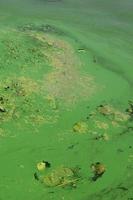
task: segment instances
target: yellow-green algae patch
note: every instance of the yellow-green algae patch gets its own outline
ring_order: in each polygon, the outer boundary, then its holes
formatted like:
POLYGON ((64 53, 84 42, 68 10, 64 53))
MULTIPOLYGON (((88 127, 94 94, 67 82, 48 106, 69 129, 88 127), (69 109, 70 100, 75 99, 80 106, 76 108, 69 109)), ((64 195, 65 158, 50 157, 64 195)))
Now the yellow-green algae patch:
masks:
POLYGON ((111 105, 107 104, 103 105, 101 105, 96 108, 89 113, 89 117, 86 118, 86 120, 82 120, 78 122, 75 123, 72 128, 73 132, 78 133, 89 133, 89 136, 92 137, 97 140, 102 140, 107 141, 113 137, 116 137, 119 133, 120 135, 120 130, 126 129, 127 126, 128 128, 128 124, 131 120, 131 117, 129 113, 120 110, 111 105))
MULTIPOLYGON (((39 127, 42 127, 47 124, 55 124, 59 121, 61 109, 70 109, 78 104, 79 102, 88 100, 94 93, 96 89, 96 84, 92 75, 83 73, 82 63, 71 44, 56 35, 52 35, 35 30, 23 31, 19 29, 11 29, 7 28, 6 30, 0 32, 0 39, 1 41, 0 46, 2 53, 0 60, 1 77, 0 84, 0 124, 3 126, 4 134, 8 133, 5 127, 13 121, 20 130, 21 124, 22 122, 25 127, 32 126, 36 132, 39 132, 39 127), (10 65, 10 70, 5 70, 10 65)), ((83 128, 77 132, 86 132, 85 127, 83 128)))
POLYGON ((52 171, 52 172, 45 176, 44 174, 44 176, 40 178, 42 183, 46 186, 51 187, 65 187, 69 186, 71 187, 75 187, 77 182, 79 179, 76 169, 72 169, 67 167, 62 166, 58 168, 52 171))
MULTIPOLYGON (((100 14, 99 10, 102 5, 95 10, 91 10, 89 19, 84 16, 89 12, 82 12, 82 5, 88 5, 84 2, 80 3, 80 11, 83 20, 81 24, 76 24, 72 27, 72 22, 65 20, 65 15, 73 20, 79 21, 80 18, 71 18, 63 7, 63 17, 60 16, 61 12, 57 12, 58 8, 61 11, 60 6, 56 7, 55 12, 50 12, 49 17, 60 19, 53 21, 58 27, 58 21, 68 24, 66 35, 59 29, 51 25, 38 25, 34 26, 29 25, 27 31, 20 29, 10 29, 3 31, 2 27, 0 33, 0 50, 1 56, 0 60, 1 80, 2 83, 8 79, 19 83, 15 90, 10 90, 10 86, 2 87, 1 92, 6 100, 9 96, 11 101, 3 104, 3 99, 1 98, 0 128, 1 152, 1 177, 0 186, 1 190, 0 199, 40 199, 45 198, 46 200, 53 199, 109 199, 113 198, 123 199, 132 198, 132 193, 127 195, 132 189, 131 177, 132 167, 132 132, 133 128, 132 123, 133 110, 131 104, 126 113, 125 110, 129 96, 128 84, 133 80, 129 80, 127 71, 121 68, 121 64, 128 69, 130 61, 130 54, 127 48, 122 55, 120 50, 116 51, 120 41, 123 47, 127 47, 128 38, 121 40, 123 27, 123 23, 119 24, 120 34, 115 34, 118 30, 114 31, 110 24, 114 19, 110 20, 110 14, 107 18, 103 28, 103 20, 100 19, 105 14, 107 17, 107 11, 100 14), (33 163, 37 160, 43 160, 45 157, 55 168, 44 170, 44 175, 40 174, 40 182, 36 182, 34 176, 33 163), (88 167, 93 163, 105 163, 102 165, 107 166, 106 171, 103 177, 94 182, 90 182, 91 173, 88 167), (72 168, 62 166, 63 170, 58 169, 59 162, 67 166, 73 166, 77 165, 81 168, 82 174, 82 178, 76 175, 72 168), (97 89, 95 82, 95 77, 98 84, 98 91, 102 84, 106 86, 102 93, 98 92, 94 98, 93 94, 97 89), (75 47, 64 41, 67 34, 72 38, 68 41, 76 41, 75 47), (107 103, 102 111, 98 109, 98 105, 105 100, 107 103), (120 58, 129 58, 125 63, 119 62, 120 58), (95 23, 97 14, 100 23, 95 23), (110 40, 106 46, 106 40, 109 36, 110 40), (12 138, 3 136, 8 136, 8 130, 12 138), (74 135, 72 132, 74 124, 75 128, 74 135), (89 20, 88 27, 85 19, 89 20), (95 31, 92 23, 94 23, 96 29, 95 31), (78 57, 74 52, 79 52, 78 57), (70 108, 66 112, 66 106, 70 108), (112 31, 115 35, 112 38, 112 31), (114 179, 117 184, 114 186, 114 179)), ((44 1, 50 5, 44 7, 53 11, 57 1, 44 1)), ((76 7, 71 10, 76 12, 78 0, 76 0, 76 7)), ((43 23, 48 12, 45 10, 43 23)), ((7 21, 5 21, 3 26, 7 25, 7 21)), ((61 5, 64 1, 58 1, 61 5)), ((114 18, 114 8, 112 13, 114 18)), ((105 2, 104 6, 108 7, 105 2)))
POLYGON ((78 122, 74 124, 73 129, 74 132, 83 133, 87 133, 88 129, 88 124, 86 122, 80 121, 82 122, 78 122))
POLYGON ((64 41, 57 38, 54 38, 47 35, 39 34, 38 33, 32 35, 33 37, 42 42, 42 45, 46 40, 50 46, 54 47, 55 50, 52 50, 44 51, 44 55, 46 56, 50 63, 52 67, 51 71, 44 75, 44 79, 42 82, 42 94, 46 93, 53 97, 54 98, 59 100, 64 105, 68 106, 68 107, 82 100, 87 100, 94 92, 96 88, 96 85, 94 81, 94 77, 88 74, 88 75, 83 73, 81 69, 82 65, 81 61, 80 60, 76 55, 71 45, 64 41))

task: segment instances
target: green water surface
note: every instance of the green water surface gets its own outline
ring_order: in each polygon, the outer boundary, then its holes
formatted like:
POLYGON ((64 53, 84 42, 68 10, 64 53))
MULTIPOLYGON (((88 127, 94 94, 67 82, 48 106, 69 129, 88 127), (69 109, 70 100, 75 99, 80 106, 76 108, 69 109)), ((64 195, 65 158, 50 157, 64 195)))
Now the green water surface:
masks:
MULTIPOLYGON (((7 114, 0 111, 0 200, 101 200, 129 200, 133 199, 133 126, 132 116, 125 112, 129 105, 129 101, 133 99, 132 89, 133 85, 133 48, 132 39, 133 27, 132 23, 133 19, 133 4, 132 0, 57 0, 51 0, 8 1, 0 1, 0 95, 6 102, 0 108, 6 109, 7 114), (66 86, 63 88, 63 80, 57 77, 58 84, 54 83, 56 92, 56 86, 59 86, 59 93, 56 98, 52 96, 51 105, 44 96, 51 95, 48 90, 42 89, 42 84, 49 85, 48 81, 44 79, 44 76, 52 72, 53 67, 45 55, 53 55, 53 51, 57 54, 61 55, 65 52, 66 58, 62 57, 63 62, 69 63, 74 54, 78 60, 71 62, 69 69, 72 74, 71 69, 75 69, 74 73, 78 72, 77 78, 75 82, 69 86, 70 81, 66 81, 66 86), (38 173, 37 164, 43 160, 48 160, 51 164, 51 168, 45 173, 49 173, 60 166, 64 166, 70 168, 80 168, 80 177, 76 184, 76 187, 49 187, 39 181, 35 180, 34 173, 38 173), (69 57, 62 48, 48 45, 47 39, 44 43, 31 36, 31 34, 50 35, 56 42, 56 38, 69 44, 73 50, 73 55, 69 57), (111 105, 114 109, 124 115, 128 115, 128 120, 123 121, 101 115, 97 111, 97 107, 102 104, 111 105), (100 162, 105 165, 106 171, 101 178, 94 182, 90 180, 93 175, 90 165, 96 162, 100 162), (73 127, 76 122, 85 122, 88 128, 84 133, 74 132, 73 127), (100 128, 94 123, 97 121, 104 122, 110 127, 106 128, 100 128), (108 139, 95 139, 95 135, 107 134, 108 139), (67 104, 71 95, 71 91, 76 100, 73 104, 67 104), (86 77, 93 77, 93 81, 87 87, 86 77), (24 90, 29 83, 28 97, 24 90), (117 123, 116 127, 111 126, 111 120, 117 123), (67 94, 62 100, 60 94, 67 94), (89 119, 90 113, 95 113, 93 117, 89 119), (94 86, 94 91, 89 95, 90 91, 94 86), (36 93, 36 83, 39 87, 36 93), (84 89, 80 88, 82 82, 84 89), (43 119, 46 115, 46 121, 43 119), (85 98, 81 97, 85 94, 85 98)), ((65 78, 68 80, 70 74, 65 78)), ((74 79, 76 75, 71 77, 74 79)))

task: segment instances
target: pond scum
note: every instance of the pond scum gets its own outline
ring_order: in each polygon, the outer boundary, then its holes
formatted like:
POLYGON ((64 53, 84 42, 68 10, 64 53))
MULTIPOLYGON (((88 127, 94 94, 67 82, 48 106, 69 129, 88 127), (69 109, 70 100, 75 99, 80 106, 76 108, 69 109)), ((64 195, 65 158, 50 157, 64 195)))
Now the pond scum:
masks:
MULTIPOLYGON (((70 187, 75 188, 77 183, 80 179, 80 177, 79 168, 70 168, 62 166, 61 166, 56 169, 50 171, 52 172, 47 172, 44 167, 44 170, 40 170, 44 172, 40 174, 39 173, 35 173, 34 176, 39 177, 36 179, 40 181, 40 184, 41 182, 44 186, 51 187, 63 187, 61 188, 70 187)), ((39 169, 38 171, 40 171, 39 169)))
MULTIPOLYGON (((39 127, 49 124, 55 124, 59 121, 61 110, 69 110, 80 102, 88 101, 100 88, 95 82, 95 78, 89 74, 85 74, 82 70, 82 63, 76 54, 72 46, 68 42, 58 38, 64 34, 64 32, 49 25, 42 25, 28 24, 14 29, 5 29, 4 31, 0 31, 0 49, 1 53, 0 64, 0 119, 0 137, 2 138, 10 136, 9 130, 6 129, 6 124, 12 122, 19 123, 19 125, 34 127, 38 131, 39 127), (6 70, 10 65, 10 71, 6 70)), ((66 131, 74 137, 83 137, 87 135, 90 140, 99 142, 100 141, 107 142, 118 136, 123 135, 128 132, 129 134, 133 129, 132 121, 133 119, 133 102, 129 100, 129 106, 125 110, 121 110, 107 102, 96 106, 87 114, 85 118, 81 117, 81 120, 71 123, 71 127, 66 131)), ((42 161, 38 163, 34 173, 33 172, 34 180, 45 187, 76 189, 78 185, 84 180, 84 176, 81 172, 80 167, 76 167, 64 166, 61 162, 58 168, 51 167, 50 163, 42 161)), ((101 162, 96 162, 91 165, 93 176, 88 174, 88 182, 97 181, 98 177, 102 178, 108 169, 101 162)), ((119 185, 109 190, 102 190, 106 200, 106 193, 111 193, 118 188, 125 191, 124 186, 119 185)), ((97 195, 90 198, 96 200, 102 198, 97 195)))
POLYGON ((30 24, 31 25, 26 25, 17 29, 1 31, 0 35, 2 56, 0 60, 0 67, 1 73, 0 90, 1 94, 0 99, 0 123, 6 122, 13 119, 17 120, 21 119, 25 123, 35 124, 54 123, 58 120, 58 115, 60 107, 66 107, 68 108, 77 103, 79 96, 81 99, 88 99, 95 89, 95 85, 92 77, 84 74, 80 71, 80 63, 71 46, 66 42, 60 39, 58 39, 56 35, 48 35, 48 32, 56 34, 55 28, 54 28, 49 25, 43 26, 37 26, 30 24), (11 70, 6 74, 4 72, 10 63, 11 70), (16 77, 16 69, 18 73, 16 77))

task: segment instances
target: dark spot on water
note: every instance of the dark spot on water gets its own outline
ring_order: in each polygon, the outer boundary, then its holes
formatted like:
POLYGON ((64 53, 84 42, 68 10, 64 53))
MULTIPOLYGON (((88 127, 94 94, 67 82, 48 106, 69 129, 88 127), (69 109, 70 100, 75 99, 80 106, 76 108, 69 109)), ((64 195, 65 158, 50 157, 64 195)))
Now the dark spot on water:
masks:
POLYGON ((93 62, 96 63, 97 63, 97 60, 95 56, 93 56, 93 62))
POLYGON ((7 90, 10 89, 10 86, 7 86, 3 89, 7 90))
POLYGON ((43 163, 45 163, 46 168, 50 168, 51 167, 51 163, 47 162, 49 161, 44 161, 43 159, 43 163))
POLYGON ((69 149, 73 149, 75 145, 71 145, 67 148, 69 149))
POLYGON ((124 150, 119 148, 118 147, 117 152, 121 153, 125 151, 124 150))
POLYGON ((7 112, 6 111, 6 109, 2 108, 0 108, 0 112, 3 113, 7 112))
POLYGON ((35 181, 36 179, 38 182, 39 178, 36 172, 34 174, 35 181))
POLYGON ((127 188, 123 186, 119 186, 116 188, 124 191, 128 191, 128 188, 127 188))
POLYGON ((97 181, 98 178, 99 180, 100 176, 101 178, 104 173, 100 173, 102 174, 96 174, 92 177, 92 181, 95 181, 93 182, 97 181))
POLYGON ((78 142, 69 146, 68 147, 67 149, 73 149, 76 145, 80 144, 78 142))

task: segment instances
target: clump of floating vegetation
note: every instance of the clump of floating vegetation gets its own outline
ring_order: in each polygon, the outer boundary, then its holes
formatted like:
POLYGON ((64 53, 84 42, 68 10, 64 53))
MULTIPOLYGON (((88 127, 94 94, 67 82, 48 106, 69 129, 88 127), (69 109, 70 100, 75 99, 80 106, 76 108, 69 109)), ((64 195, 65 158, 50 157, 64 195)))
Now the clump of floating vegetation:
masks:
POLYGON ((76 184, 79 179, 80 181, 80 171, 79 173, 80 168, 78 167, 72 168, 61 166, 55 169, 51 168, 51 163, 43 160, 43 161, 37 163, 36 168, 37 170, 38 171, 34 173, 34 178, 39 181, 43 184, 48 187, 76 187, 76 184))
POLYGON ((98 112, 104 115, 109 115, 113 114, 112 106, 108 105, 100 105, 99 107, 98 105, 98 109, 97 107, 98 112))
POLYGON ((91 167, 93 174, 92 181, 97 181, 98 178, 102 177, 106 170, 106 167, 104 166, 105 165, 99 162, 95 162, 97 163, 93 163, 92 162, 91 167))
MULTIPOLYGON (((59 118, 59 111, 64 107, 69 109, 81 100, 87 100, 92 95, 95 90, 95 85, 93 77, 88 74, 84 74, 82 70, 81 63, 72 46, 67 42, 57 38, 58 35, 64 35, 64 32, 55 26, 46 24, 45 25, 28 24, 18 27, 18 29, 7 30, 3 32, 1 31, 0 37, 1 41, 1 49, 2 53, 0 61, 0 70, 1 74, 0 89, 0 123, 5 124, 15 119, 19 125, 21 121, 35 127, 41 126, 46 123, 56 123, 59 118), (10 66, 11 70, 4 70, 10 66)), ((76 130, 76 125, 74 130, 80 133, 86 132, 84 124, 77 124, 78 130, 76 130)))
POLYGON ((107 105, 102 105, 98 106, 98 108, 97 109, 100 114, 107 116, 113 116, 111 117, 115 119, 114 120, 118 122, 127 121, 129 119, 129 115, 114 108, 113 106, 106 104, 107 105))
MULTIPOLYGON (((68 42, 58 39, 55 33, 60 32, 57 28, 51 25, 43 25, 27 24, 19 27, 19 31, 14 29, 12 35, 12 30, 8 40, 5 41, 6 33, 2 40, 4 58, 0 60, 0 65, 4 67, 8 66, 9 62, 13 70, 18 71, 25 76, 26 73, 35 78, 39 79, 41 87, 40 90, 43 96, 49 96, 62 104, 68 106, 73 105, 80 100, 86 100, 92 95, 95 90, 96 86, 93 77, 88 74, 84 74, 81 70, 81 63, 74 51, 72 47, 68 42), (49 35, 50 32, 54 33, 55 35, 49 35), (4 59, 8 57, 8 63, 6 59, 4 59), (27 46, 27 41, 29 45, 27 46)), ((54 100, 51 100, 51 104, 53 108, 56 107, 54 100)))
POLYGON ((50 106, 49 106, 49 102, 46 101, 40 94, 38 82, 30 78, 22 77, 12 77, 0 82, 0 94, 1 92, 0 101, 0 121, 1 123, 7 121, 20 118, 24 120, 24 122, 33 124, 42 124, 52 122, 53 124, 57 118, 57 112, 55 116, 55 114, 53 110, 55 107, 54 102, 50 102, 50 106), (39 99, 39 103, 35 103, 38 101, 39 99), (51 105, 52 108, 50 108, 51 105))
POLYGON ((86 122, 82 121, 75 123, 73 127, 73 131, 79 133, 87 133, 88 129, 88 124, 86 122))
POLYGON ((4 81, 1 81, 0 84, 0 94, 1 92, 0 101, 0 121, 7 121, 10 119, 15 117, 17 112, 19 102, 21 109, 24 105, 24 102, 26 97, 31 95, 32 93, 36 93, 37 91, 37 83, 34 81, 28 78, 23 77, 15 78, 17 77, 12 77, 10 80, 9 78, 4 81))
POLYGON ((37 82, 32 79, 24 77, 21 77, 17 78, 13 78, 9 84, 7 85, 10 85, 8 89, 13 91, 15 92, 17 96, 26 96, 24 97, 31 95, 33 93, 37 93, 39 88, 38 84, 37 83, 37 82))
POLYGON ((62 166, 58 168, 52 171, 52 172, 45 176, 45 175, 42 177, 40 177, 41 183, 42 183, 47 186, 50 187, 76 187, 76 184, 79 179, 80 178, 78 174, 78 170, 76 168, 74 169, 62 166))
POLYGON ((73 129, 74 132, 85 133, 93 133, 89 135, 93 135, 95 140, 102 140, 107 141, 113 136, 112 133, 119 134, 119 132, 123 130, 123 128, 125 129, 131 118, 130 114, 126 112, 116 109, 113 105, 105 104, 106 105, 101 105, 99 106, 89 114, 89 118, 88 116, 85 121, 77 122, 74 124, 73 129), (89 130, 88 128, 89 126, 89 130))

